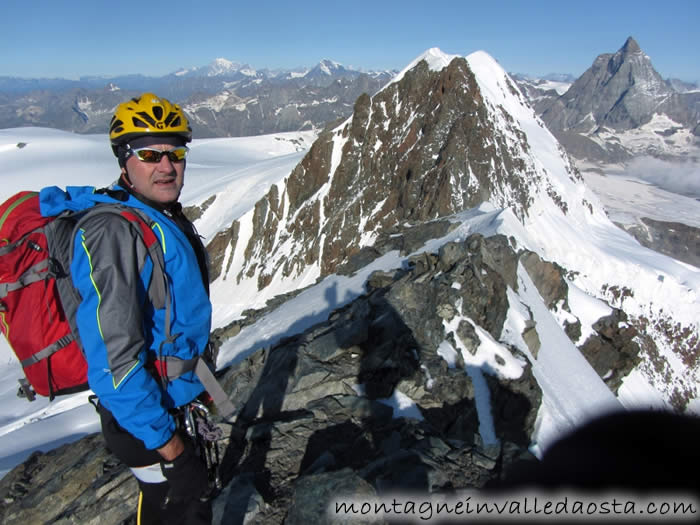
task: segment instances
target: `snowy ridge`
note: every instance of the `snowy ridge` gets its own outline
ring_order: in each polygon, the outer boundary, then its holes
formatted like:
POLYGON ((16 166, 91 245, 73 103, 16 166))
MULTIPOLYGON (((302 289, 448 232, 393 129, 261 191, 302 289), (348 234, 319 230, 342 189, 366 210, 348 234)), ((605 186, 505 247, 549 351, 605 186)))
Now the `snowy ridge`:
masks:
MULTIPOLYGON (((510 309, 501 337, 497 341, 484 330, 474 325, 481 343, 476 354, 472 356, 458 343, 456 349, 446 338, 438 351, 452 368, 456 367, 457 355, 461 355, 467 372, 475 383, 477 408, 484 442, 493 442, 494 435, 491 421, 489 396, 481 375, 485 372, 511 378, 519 377, 525 363, 515 356, 504 345, 511 345, 527 356, 543 392, 543 404, 535 440, 536 450, 540 450, 562 433, 600 413, 619 408, 620 404, 568 338, 554 314, 547 309, 527 273, 520 267, 518 273, 518 291, 508 289, 510 309), (526 322, 533 319, 533 313, 543 345, 537 358, 533 357, 521 335, 526 322)), ((236 337, 225 342, 220 349, 219 364, 223 366, 245 358, 264 342, 264 346, 273 345, 289 333, 305 329, 326 319, 331 310, 342 306, 365 292, 364 282, 374 270, 392 270, 406 264, 411 254, 401 258, 397 252, 390 252, 376 260, 351 277, 331 275, 309 288, 251 326, 246 326, 236 337), (338 299, 332 303, 328 301, 328 290, 333 290, 338 299)), ((522 227, 511 211, 496 209, 487 203, 478 209, 465 212, 452 218, 459 226, 443 238, 431 240, 415 252, 435 252, 447 242, 460 242, 473 232, 487 236, 522 227)), ((605 310, 605 305, 583 293, 586 298, 579 300, 579 315, 590 324, 598 319, 597 314, 605 310)), ((459 316, 445 325, 445 335, 455 331, 461 320, 473 321, 459 316)), ((650 403, 643 386, 631 390, 631 396, 641 396, 645 403, 650 403)), ((643 406, 631 398, 624 401, 633 406, 643 406)), ((454 310, 461 311, 457 303, 454 310)))
MULTIPOLYGON (((640 247, 636 241, 613 225, 608 219, 598 198, 574 174, 573 167, 554 138, 529 107, 521 103, 521 96, 509 96, 507 90, 510 85, 517 89, 497 63, 483 52, 468 56, 469 65, 475 72, 482 91, 498 104, 506 108, 510 115, 517 119, 536 155, 540 170, 544 170, 566 206, 565 221, 559 206, 553 207, 551 199, 537 199, 533 208, 523 223, 526 232, 519 233, 517 239, 530 239, 534 241, 528 248, 538 252, 547 259, 557 261, 568 269, 581 272, 580 279, 593 278, 600 282, 589 293, 599 294, 604 282, 623 284, 636 291, 634 296, 647 304, 661 299, 656 284, 649 293, 635 285, 637 277, 645 273, 659 284, 658 275, 680 274, 678 288, 664 280, 663 285, 674 287, 668 294, 676 300, 678 292, 686 288, 697 289, 700 271, 640 247), (608 272, 598 263, 609 257, 611 244, 616 247, 612 254, 624 266, 639 267, 638 271, 620 272, 620 267, 608 272), (580 257, 582 245, 590 257, 580 257), (641 268, 640 259, 650 264, 648 268, 641 268)), ((679 319, 695 325, 700 316, 696 294, 682 293, 689 299, 688 308, 678 313, 679 319)), ((675 311, 674 304, 658 305, 668 311, 675 311)))

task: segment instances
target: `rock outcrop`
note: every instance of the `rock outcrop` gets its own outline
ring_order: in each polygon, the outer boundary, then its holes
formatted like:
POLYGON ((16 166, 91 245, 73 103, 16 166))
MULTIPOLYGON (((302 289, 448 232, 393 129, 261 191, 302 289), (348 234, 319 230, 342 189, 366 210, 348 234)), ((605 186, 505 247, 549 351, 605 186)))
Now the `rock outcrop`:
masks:
POLYGON ((64 445, 47 453, 36 452, 31 457, 0 480, 0 521, 5 524, 28 524, 51 523, 66 525, 111 523, 116 524, 133 522, 138 486, 129 469, 116 460, 106 448, 102 436, 96 433, 73 444, 64 445))

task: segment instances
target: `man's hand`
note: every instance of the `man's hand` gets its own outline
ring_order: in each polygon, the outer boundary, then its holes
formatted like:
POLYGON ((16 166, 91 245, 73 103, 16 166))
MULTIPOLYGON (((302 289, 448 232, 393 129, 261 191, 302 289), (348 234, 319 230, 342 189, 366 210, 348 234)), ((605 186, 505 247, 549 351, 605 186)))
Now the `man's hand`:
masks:
POLYGON ((164 460, 170 462, 179 456, 184 450, 184 444, 177 431, 168 442, 163 446, 157 449, 157 450, 164 460))
POLYGON ((197 499, 208 491, 209 487, 207 470, 206 466, 196 454, 190 442, 188 442, 176 434, 169 442, 158 450, 165 460, 161 462, 161 469, 170 486, 166 503, 170 501, 175 502, 197 499), (179 448, 180 453, 176 454, 179 448))

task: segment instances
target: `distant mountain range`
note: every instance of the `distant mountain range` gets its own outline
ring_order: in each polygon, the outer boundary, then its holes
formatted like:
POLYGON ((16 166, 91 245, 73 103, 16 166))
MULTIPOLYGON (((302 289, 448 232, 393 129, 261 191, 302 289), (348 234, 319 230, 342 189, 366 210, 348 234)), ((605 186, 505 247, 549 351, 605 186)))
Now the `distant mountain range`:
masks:
POLYGON ((172 73, 158 77, 135 74, 116 76, 83 76, 76 80, 60 78, 26 78, 6 76, 0 76, 0 92, 16 94, 47 90, 55 91, 75 89, 101 89, 108 85, 116 85, 123 89, 148 90, 158 86, 163 86, 167 89, 179 89, 171 85, 176 78, 190 80, 189 84, 180 82, 179 90, 193 91, 200 82, 200 89, 219 89, 222 83, 238 80, 245 77, 263 79, 273 79, 286 80, 298 78, 315 79, 325 84, 340 77, 348 77, 352 78, 365 74, 374 77, 396 74, 395 70, 365 71, 345 67, 341 64, 328 59, 323 59, 316 66, 272 70, 267 68, 258 70, 248 65, 218 57, 206 66, 180 69, 172 73), (202 82, 203 78, 217 82, 202 82))
POLYGON ((181 104, 191 116, 195 137, 249 136, 268 133, 320 128, 340 117, 346 117, 352 110, 353 103, 362 92, 375 93, 395 75, 397 71, 381 71, 365 72, 348 68, 330 60, 324 60, 312 68, 279 71, 259 70, 221 58, 202 68, 183 69, 162 77, 131 75, 116 77, 84 77, 77 80, 53 79, 22 79, 0 76, 0 128, 31 126, 49 127, 81 133, 101 133, 107 129, 107 124, 117 104, 144 91, 153 91, 181 104))
MULTIPOLYGON (((83 77, 78 80, 0 78, 0 128, 35 126, 55 128, 81 133, 103 133, 117 103, 145 91, 152 91, 180 103, 190 116, 196 137, 248 136, 279 132, 320 129, 351 114, 356 100, 364 93, 374 95, 398 73, 390 70, 365 72, 325 59, 313 67, 284 70, 255 69, 248 65, 218 58, 206 66, 182 70, 160 77, 133 75, 114 77, 83 77)), ((700 159, 700 87, 674 79, 663 80, 634 39, 630 36, 618 52, 600 55, 580 78, 555 72, 539 79, 520 73, 512 76, 530 104, 569 153, 576 158, 600 162, 623 162, 640 155, 649 155, 665 159, 700 159)))

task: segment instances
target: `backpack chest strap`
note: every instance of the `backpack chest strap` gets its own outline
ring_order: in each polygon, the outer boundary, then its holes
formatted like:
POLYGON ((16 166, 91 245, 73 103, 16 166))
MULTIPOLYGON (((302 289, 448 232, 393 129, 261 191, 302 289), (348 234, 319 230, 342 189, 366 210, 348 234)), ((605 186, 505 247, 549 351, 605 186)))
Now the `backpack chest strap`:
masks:
POLYGON ((23 368, 30 366, 39 362, 43 359, 47 358, 59 350, 69 345, 76 338, 70 333, 60 338, 55 342, 36 353, 25 359, 20 361, 23 368))

